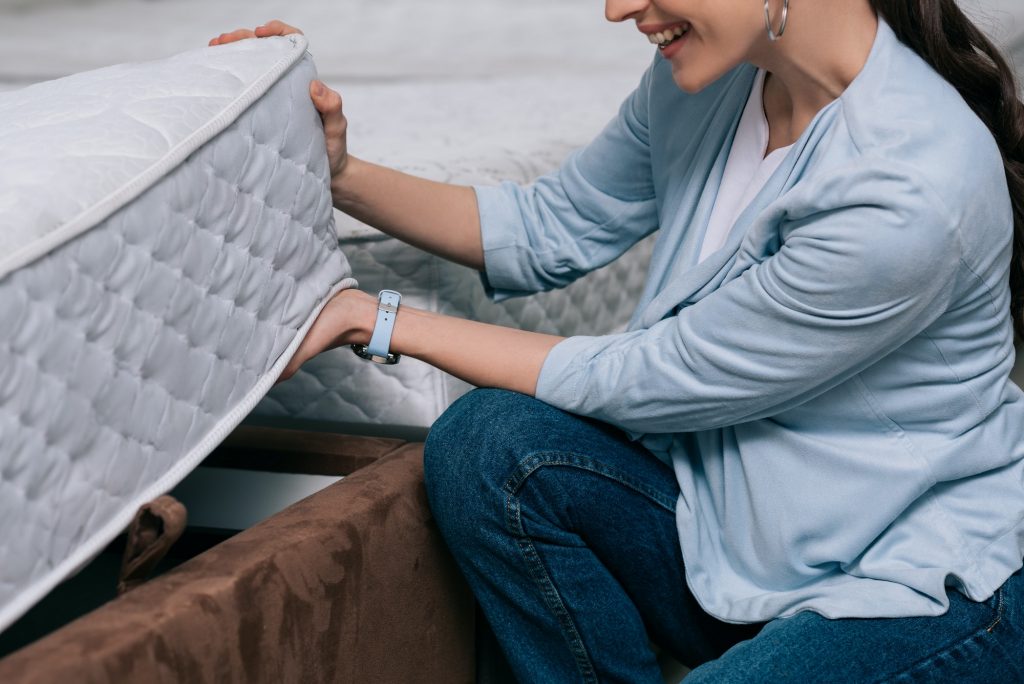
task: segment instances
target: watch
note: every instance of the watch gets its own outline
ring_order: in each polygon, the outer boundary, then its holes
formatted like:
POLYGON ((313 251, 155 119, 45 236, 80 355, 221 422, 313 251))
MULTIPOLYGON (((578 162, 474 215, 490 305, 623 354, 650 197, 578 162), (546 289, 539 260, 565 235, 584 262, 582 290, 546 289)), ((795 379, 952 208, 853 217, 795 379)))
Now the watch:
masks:
POLYGON ((396 291, 384 289, 378 293, 378 307, 376 320, 370 341, 368 345, 352 344, 351 347, 355 354, 365 359, 386 365, 397 364, 402 355, 389 352, 392 334, 402 295, 396 291))

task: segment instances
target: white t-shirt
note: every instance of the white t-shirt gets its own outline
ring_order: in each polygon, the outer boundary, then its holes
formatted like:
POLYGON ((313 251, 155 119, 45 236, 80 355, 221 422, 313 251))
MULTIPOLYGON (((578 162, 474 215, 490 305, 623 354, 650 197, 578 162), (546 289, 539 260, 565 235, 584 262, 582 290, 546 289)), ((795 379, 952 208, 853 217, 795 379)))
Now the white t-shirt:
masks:
POLYGON ((763 106, 763 91, 766 73, 763 69, 759 69, 738 126, 737 132, 728 157, 723 177, 702 246, 698 263, 722 247, 736 221, 757 195, 780 164, 791 146, 780 148, 765 156, 769 140, 769 129, 763 106))

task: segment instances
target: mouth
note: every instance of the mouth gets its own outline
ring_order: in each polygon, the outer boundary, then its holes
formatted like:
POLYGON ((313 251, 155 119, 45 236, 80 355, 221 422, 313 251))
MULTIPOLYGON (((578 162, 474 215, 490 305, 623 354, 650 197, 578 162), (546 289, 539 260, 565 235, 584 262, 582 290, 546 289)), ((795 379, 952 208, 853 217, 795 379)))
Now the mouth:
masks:
POLYGON ((690 26, 687 22, 661 31, 647 34, 650 43, 657 45, 659 50, 664 50, 689 32, 690 26))

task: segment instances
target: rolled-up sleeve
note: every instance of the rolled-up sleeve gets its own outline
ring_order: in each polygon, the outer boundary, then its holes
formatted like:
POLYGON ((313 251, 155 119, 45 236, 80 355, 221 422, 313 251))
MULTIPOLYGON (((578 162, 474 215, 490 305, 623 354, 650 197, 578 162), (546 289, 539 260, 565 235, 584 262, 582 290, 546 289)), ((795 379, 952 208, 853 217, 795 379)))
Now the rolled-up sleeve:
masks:
POLYGON ((936 195, 897 171, 879 169, 851 176, 829 188, 813 188, 809 194, 840 197, 846 203, 792 219, 783 227, 786 237, 779 249, 715 291, 648 328, 618 335, 567 338, 552 349, 542 368, 536 394, 539 399, 571 412, 597 418, 636 433, 675 433, 717 428, 769 416, 804 402, 857 373, 917 335, 945 311, 952 299, 963 250, 958 231, 936 195))
POLYGON ((559 169, 524 187, 508 181, 497 186, 474 186, 479 209, 485 266, 481 275, 487 294, 495 300, 563 287, 586 273, 609 263, 642 238, 659 227, 652 174, 647 113, 652 67, 646 71, 639 86, 622 104, 617 115, 591 143, 570 155, 559 169))

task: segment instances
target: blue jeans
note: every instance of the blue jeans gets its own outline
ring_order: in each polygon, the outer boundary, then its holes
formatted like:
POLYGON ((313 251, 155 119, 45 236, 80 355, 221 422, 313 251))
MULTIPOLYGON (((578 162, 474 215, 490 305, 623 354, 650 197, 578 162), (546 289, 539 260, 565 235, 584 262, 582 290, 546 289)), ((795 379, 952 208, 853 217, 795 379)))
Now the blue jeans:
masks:
POLYGON ((687 588, 674 515, 679 490, 672 470, 613 426, 563 412, 528 396, 502 390, 475 390, 454 403, 433 425, 425 447, 425 474, 429 502, 445 539, 495 633, 519 682, 640 682, 658 684, 662 681, 651 642, 694 669, 685 682, 1024 682, 1024 574, 1017 572, 986 602, 973 602, 952 589, 948 613, 935 617, 830 620, 811 612, 758 624, 727 624, 703 612, 687 588))

